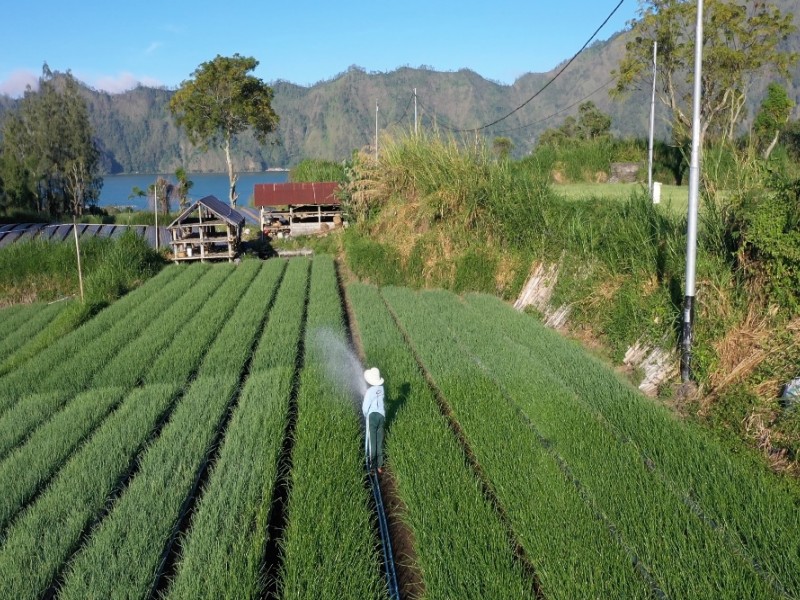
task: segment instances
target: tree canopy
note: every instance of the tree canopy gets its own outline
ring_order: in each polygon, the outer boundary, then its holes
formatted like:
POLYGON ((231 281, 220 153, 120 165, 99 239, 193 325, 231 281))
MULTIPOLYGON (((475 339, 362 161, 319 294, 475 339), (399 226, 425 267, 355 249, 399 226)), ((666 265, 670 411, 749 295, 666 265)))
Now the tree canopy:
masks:
POLYGON ((563 142, 570 142, 592 140, 610 136, 611 117, 599 110, 591 100, 579 104, 578 118, 571 116, 566 117, 560 126, 544 131, 538 140, 541 145, 556 145, 563 142))
POLYGON ((67 74, 53 73, 45 63, 37 92, 28 87, 17 109, 9 112, 3 122, 3 143, 0 155, 0 175, 4 182, 2 205, 5 209, 14 208, 48 212, 53 215, 71 214, 81 215, 87 205, 97 202, 102 184, 100 173, 99 152, 94 141, 86 104, 79 91, 79 85, 68 70, 67 74))
POLYGON ((238 196, 236 192, 237 174, 234 169, 231 153, 232 143, 236 135, 248 129, 252 130, 257 140, 262 143, 266 142, 268 136, 277 126, 278 116, 272 108, 273 90, 257 77, 247 74, 257 68, 257 59, 236 54, 231 57, 218 56, 211 61, 202 63, 192 74, 192 79, 183 82, 170 101, 170 109, 179 126, 184 127, 192 143, 206 147, 210 144, 222 144, 225 153, 230 183, 230 204, 235 207, 238 196))
POLYGON ((756 140, 763 149, 764 158, 768 159, 777 142, 782 131, 789 121, 794 103, 789 97, 785 89, 777 83, 770 83, 767 89, 767 94, 761 104, 759 111, 754 120, 753 127, 756 140))
MULTIPOLYGON (((751 81, 754 75, 765 76, 772 74, 788 76, 788 68, 797 61, 797 54, 783 51, 779 45, 795 28, 792 14, 785 14, 767 2, 749 2, 741 4, 728 0, 704 0, 703 68, 702 72, 701 139, 710 133, 729 141, 735 136, 743 118, 751 81)), ((692 123, 692 90, 697 0, 640 0, 639 19, 632 22, 632 35, 617 71, 617 84, 612 93, 620 95, 639 87, 650 87, 652 80, 652 53, 654 40, 658 45, 657 73, 659 98, 671 110, 673 134, 677 142, 688 137, 692 123)))

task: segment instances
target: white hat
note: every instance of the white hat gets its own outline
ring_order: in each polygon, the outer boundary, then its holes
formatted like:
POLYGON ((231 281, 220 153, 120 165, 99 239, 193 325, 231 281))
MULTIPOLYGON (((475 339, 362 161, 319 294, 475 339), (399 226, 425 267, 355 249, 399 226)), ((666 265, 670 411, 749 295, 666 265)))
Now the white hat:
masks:
POLYGON ((366 370, 364 373, 364 377, 366 381, 369 385, 374 386, 383 385, 384 381, 380 374, 380 370, 377 367, 366 370))

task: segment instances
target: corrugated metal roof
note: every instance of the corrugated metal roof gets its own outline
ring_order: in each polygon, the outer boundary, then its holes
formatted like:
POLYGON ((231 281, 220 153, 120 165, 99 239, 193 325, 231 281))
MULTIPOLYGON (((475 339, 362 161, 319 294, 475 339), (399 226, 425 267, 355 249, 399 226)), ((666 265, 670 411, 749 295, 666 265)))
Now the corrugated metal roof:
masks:
POLYGON ((289 205, 339 205, 341 201, 334 195, 339 186, 338 182, 315 182, 313 183, 274 183, 254 184, 254 206, 259 207, 289 205))
POLYGON ((217 215, 223 220, 233 225, 240 226, 244 226, 245 219, 243 215, 228 205, 222 202, 214 196, 210 195, 196 201, 176 217, 176 218, 168 227, 174 227, 181 221, 197 209, 199 205, 203 205, 217 215))

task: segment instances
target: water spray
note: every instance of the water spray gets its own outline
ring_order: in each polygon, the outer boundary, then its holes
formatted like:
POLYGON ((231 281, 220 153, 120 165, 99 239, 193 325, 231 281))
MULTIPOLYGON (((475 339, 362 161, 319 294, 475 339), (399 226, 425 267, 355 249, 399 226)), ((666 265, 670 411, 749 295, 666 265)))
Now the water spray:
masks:
POLYGON ((360 416, 360 402, 367 390, 367 386, 363 376, 363 367, 359 359, 344 341, 333 330, 326 328, 318 328, 312 332, 312 343, 323 359, 326 373, 334 382, 348 390, 353 400, 354 407, 360 416))

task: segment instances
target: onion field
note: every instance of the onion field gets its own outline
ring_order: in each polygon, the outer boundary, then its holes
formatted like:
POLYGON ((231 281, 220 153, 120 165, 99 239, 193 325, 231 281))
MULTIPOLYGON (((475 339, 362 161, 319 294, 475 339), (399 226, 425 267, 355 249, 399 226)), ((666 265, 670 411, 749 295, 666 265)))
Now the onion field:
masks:
MULTIPOLYGON (((579 347, 493 297, 342 283, 332 257, 318 257, 218 265, 173 265, 0 378, 0 598, 332 598, 391 598, 376 511, 364 467, 360 406, 363 368, 378 366, 386 382, 386 469, 380 481, 387 505, 401 598, 530 598, 800 598, 800 498, 750 459, 731 452, 698 428, 681 422, 579 347)), ((0 309, 0 364, 5 363, 64 308, 55 305, 0 309)))

